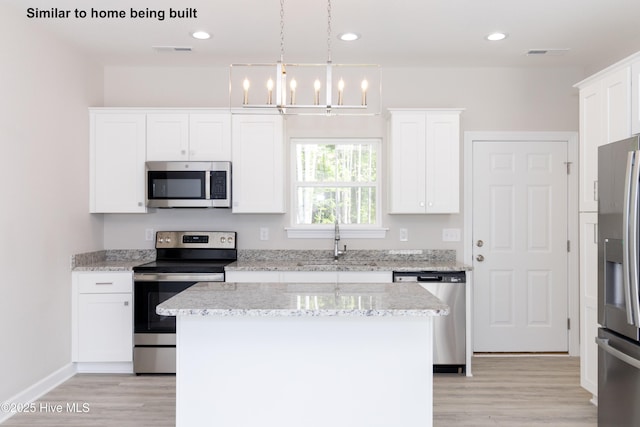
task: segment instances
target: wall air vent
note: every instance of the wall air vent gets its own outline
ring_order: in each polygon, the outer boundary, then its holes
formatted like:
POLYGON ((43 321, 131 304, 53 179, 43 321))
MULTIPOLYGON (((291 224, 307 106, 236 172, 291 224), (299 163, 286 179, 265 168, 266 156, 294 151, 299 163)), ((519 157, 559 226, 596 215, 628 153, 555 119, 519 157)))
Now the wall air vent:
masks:
POLYGON ((191 52, 193 47, 189 46, 152 46, 152 47, 155 51, 160 53, 173 52, 191 52))
POLYGON ((552 48, 550 49, 531 49, 526 52, 526 55, 533 56, 560 56, 565 54, 570 50, 567 48, 552 48))

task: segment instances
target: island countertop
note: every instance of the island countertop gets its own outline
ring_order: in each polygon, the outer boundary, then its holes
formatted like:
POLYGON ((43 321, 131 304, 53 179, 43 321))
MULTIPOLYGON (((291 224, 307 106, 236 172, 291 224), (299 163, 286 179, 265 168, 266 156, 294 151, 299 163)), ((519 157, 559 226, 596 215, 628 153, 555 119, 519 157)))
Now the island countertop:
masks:
POLYGON ((418 284, 414 283, 315 283, 311 284, 200 282, 157 306, 157 314, 168 316, 224 316, 279 317, 303 317, 354 316, 361 317, 404 316, 422 317, 427 316, 441 316, 449 314, 449 307, 418 284))

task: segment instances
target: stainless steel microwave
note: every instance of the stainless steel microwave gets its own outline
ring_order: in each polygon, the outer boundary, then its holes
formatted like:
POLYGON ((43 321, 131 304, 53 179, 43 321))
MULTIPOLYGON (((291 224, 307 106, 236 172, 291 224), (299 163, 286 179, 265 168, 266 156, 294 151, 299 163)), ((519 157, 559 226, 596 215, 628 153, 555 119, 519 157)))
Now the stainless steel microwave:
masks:
POLYGON ((217 161, 212 162, 196 161, 191 162, 169 161, 146 162, 146 203, 147 207, 164 208, 231 208, 231 162, 217 161))

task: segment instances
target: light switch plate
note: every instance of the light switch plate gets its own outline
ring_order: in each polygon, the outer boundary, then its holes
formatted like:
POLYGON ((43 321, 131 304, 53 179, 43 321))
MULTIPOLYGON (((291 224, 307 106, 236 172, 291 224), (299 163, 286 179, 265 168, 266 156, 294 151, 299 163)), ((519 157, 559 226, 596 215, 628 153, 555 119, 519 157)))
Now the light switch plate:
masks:
POLYGON ((155 230, 147 228, 149 229, 145 229, 145 240, 148 241, 153 241, 154 239, 154 231, 155 230))
POLYGON ((408 241, 408 229, 406 228, 400 228, 399 231, 399 237, 400 241, 408 241))
POLYGON ((267 227, 261 227, 260 230, 260 240, 264 241, 269 240, 269 228, 267 227))
POLYGON ((451 228, 449 229, 443 229, 442 232, 442 240, 446 242, 459 242, 461 239, 461 232, 459 228, 451 228))

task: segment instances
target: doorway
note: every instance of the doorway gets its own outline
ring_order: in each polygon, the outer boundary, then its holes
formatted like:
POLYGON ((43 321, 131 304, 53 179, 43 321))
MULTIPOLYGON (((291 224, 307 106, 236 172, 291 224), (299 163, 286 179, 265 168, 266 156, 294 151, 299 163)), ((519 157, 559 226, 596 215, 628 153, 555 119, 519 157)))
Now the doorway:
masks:
POLYGON ((466 132, 465 137, 465 262, 473 266, 472 300, 473 352, 560 352, 579 353, 578 332, 577 219, 577 135, 572 133, 529 132, 466 132))

